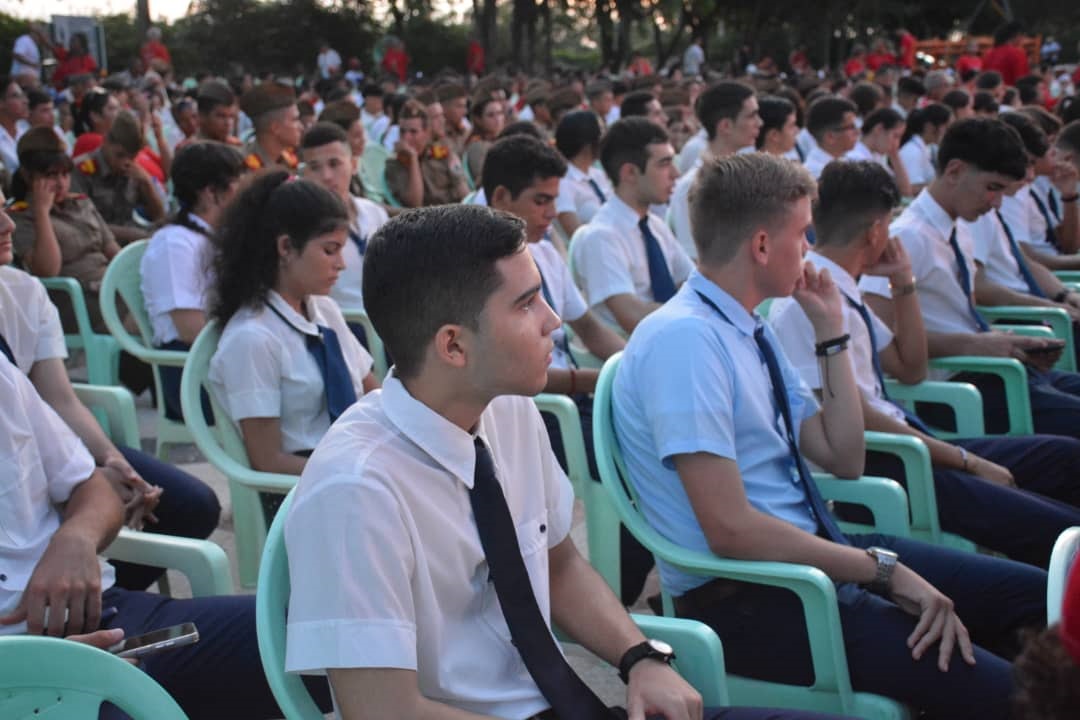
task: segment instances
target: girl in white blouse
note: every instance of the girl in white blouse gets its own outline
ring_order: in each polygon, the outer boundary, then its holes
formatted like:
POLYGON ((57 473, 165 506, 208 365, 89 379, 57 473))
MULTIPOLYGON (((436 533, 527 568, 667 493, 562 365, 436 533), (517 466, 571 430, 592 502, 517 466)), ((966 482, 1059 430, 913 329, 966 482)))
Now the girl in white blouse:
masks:
POLYGON ((942 103, 934 103, 923 108, 918 108, 909 113, 905 132, 901 140, 900 160, 906 170, 912 194, 916 195, 936 177, 935 159, 937 146, 952 120, 952 110, 942 103))

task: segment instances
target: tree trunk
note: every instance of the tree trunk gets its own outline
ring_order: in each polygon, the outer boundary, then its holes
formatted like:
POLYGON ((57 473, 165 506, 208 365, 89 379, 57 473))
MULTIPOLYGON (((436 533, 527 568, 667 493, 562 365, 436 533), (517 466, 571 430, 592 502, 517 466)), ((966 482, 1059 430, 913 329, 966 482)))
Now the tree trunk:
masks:
POLYGON ((149 0, 137 0, 136 5, 136 32, 141 44, 151 23, 150 19, 149 0))

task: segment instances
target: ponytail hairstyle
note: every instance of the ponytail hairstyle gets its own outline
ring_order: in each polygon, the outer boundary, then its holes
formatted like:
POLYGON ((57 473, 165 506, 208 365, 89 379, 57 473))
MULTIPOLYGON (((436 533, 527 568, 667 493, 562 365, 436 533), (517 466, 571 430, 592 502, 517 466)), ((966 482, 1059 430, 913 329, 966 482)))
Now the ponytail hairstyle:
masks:
POLYGON ((223 192, 247 170, 239 150, 225 144, 208 141, 198 141, 184 146, 178 152, 171 168, 171 177, 174 195, 178 203, 178 211, 169 219, 168 224, 179 225, 199 234, 208 235, 206 229, 192 220, 190 216, 196 206, 200 192, 208 188, 216 192, 223 192))
POLYGON ((346 208, 334 194, 313 182, 296 178, 285 170, 275 169, 261 173, 239 193, 227 210, 215 238, 213 269, 215 289, 211 303, 211 315, 224 325, 241 307, 258 307, 266 302, 267 295, 277 284, 279 272, 278 237, 286 234, 293 248, 300 253, 312 238, 347 227, 349 222, 346 208))
POLYGON ((110 93, 106 90, 101 88, 93 88, 84 95, 75 118, 73 132, 78 136, 95 130, 91 113, 102 115, 110 97, 110 93))
POLYGON ((925 107, 912 110, 908 115, 905 131, 901 141, 901 147, 913 137, 917 135, 921 136, 927 125, 932 125, 936 127, 940 127, 947 124, 953 115, 949 107, 941 103, 933 103, 925 107))

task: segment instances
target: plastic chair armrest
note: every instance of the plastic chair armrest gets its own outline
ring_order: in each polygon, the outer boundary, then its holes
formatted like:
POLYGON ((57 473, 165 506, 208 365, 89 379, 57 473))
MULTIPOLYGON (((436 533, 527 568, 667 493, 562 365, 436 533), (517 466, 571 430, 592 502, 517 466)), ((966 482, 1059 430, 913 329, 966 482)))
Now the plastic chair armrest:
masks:
POLYGON ((1080 270, 1055 270, 1054 275, 1061 281, 1071 283, 1080 283, 1080 270))
POLYGON ((85 299, 81 286, 73 277, 58 277, 39 278, 40 282, 49 290, 62 292, 68 295, 72 304, 79 335, 92 334, 93 332, 85 299))
POLYGON ((906 385, 894 380, 885 380, 890 398, 914 412, 916 403, 921 401, 946 405, 952 408, 957 424, 956 434, 960 437, 977 437, 985 435, 982 398, 977 388, 969 383, 945 381, 926 381, 913 385, 906 385))
POLYGON ((133 397, 127 389, 120 387, 111 387, 72 383, 72 387, 80 401, 90 409, 102 413, 106 421, 108 434, 114 443, 136 449, 140 449, 140 438, 136 412, 133 397))
MULTIPOLYGON (((1018 360, 1007 358, 972 356, 950 356, 930 359, 930 367, 955 373, 970 372, 996 375, 1001 379, 1004 386, 1009 417, 1009 435, 1028 435, 1034 432, 1026 369, 1018 360)), ((956 437, 956 433, 941 433, 941 437, 956 437)))
POLYGON ((590 474, 583 436, 583 431, 577 406, 572 399, 564 395, 543 393, 534 397, 534 402, 540 411, 551 413, 556 417, 567 463, 570 478, 579 497, 584 498, 583 487, 579 487, 579 483, 591 482, 590 474))
POLYGON ((721 641, 713 629, 701 622, 685 619, 632 614, 631 617, 645 636, 667 642, 674 649, 676 656, 674 664, 680 675, 701 694, 705 707, 724 707, 730 705, 725 679, 725 665, 721 641))
POLYGON ((907 492, 906 497, 911 513, 910 527, 912 531, 928 541, 935 543, 941 543, 941 531, 937 507, 932 465, 928 449, 923 441, 913 436, 867 431, 865 435, 866 450, 892 454, 899 458, 903 466, 907 492))
POLYGON ((873 515, 875 531, 899 537, 910 537, 907 495, 899 484, 887 478, 866 476, 856 479, 840 479, 827 474, 815 473, 814 478, 820 492, 825 499, 860 505, 870 510, 873 515))
POLYGON ((227 595, 233 593, 233 587, 228 559, 223 549, 213 542, 123 529, 104 553, 108 558, 178 570, 188 578, 195 596, 227 595))

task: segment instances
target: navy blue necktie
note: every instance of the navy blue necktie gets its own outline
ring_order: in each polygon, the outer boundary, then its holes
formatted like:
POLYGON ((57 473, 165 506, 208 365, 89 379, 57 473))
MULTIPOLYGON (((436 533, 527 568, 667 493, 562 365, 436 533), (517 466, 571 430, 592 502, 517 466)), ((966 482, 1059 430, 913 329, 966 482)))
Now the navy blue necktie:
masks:
POLYGON ((317 336, 304 332, 290 323, 278 310, 268 303, 267 306, 284 322, 295 330, 304 338, 307 349, 314 359, 323 379, 328 412, 331 424, 356 401, 357 397, 350 373, 336 332, 331 328, 321 325, 316 325, 319 335, 317 336))
POLYGON ((954 225, 948 241, 954 253, 958 268, 958 278, 966 299, 970 313, 979 330, 983 332, 990 330, 990 326, 977 310, 973 302, 973 293, 970 274, 965 258, 959 246, 957 238, 956 228, 954 225))
POLYGON ((674 281, 659 243, 649 227, 649 212, 637 223, 644 241, 652 294, 656 302, 663 303, 670 299, 676 292, 674 281))
POLYGON ((601 204, 606 203, 606 197, 599 185, 592 177, 587 177, 588 183, 599 200, 601 204))
POLYGON ((476 455, 473 487, 470 491, 470 500, 481 544, 488 564, 489 574, 513 643, 530 675, 558 718, 562 720, 610 720, 615 716, 572 669, 560 651, 541 612, 521 553, 514 521, 507 504, 490 451, 481 438, 476 437, 474 444, 476 455))
POLYGON ((10 361, 12 365, 16 365, 16 363, 13 352, 5 337, 0 333, 0 352, 10 361))
POLYGON ((350 239, 356 246, 362 258, 365 255, 367 246, 367 238, 355 230, 350 228, 348 234, 350 239))
MULTIPOLYGON (((1055 228, 1055 223, 1046 206, 1039 197, 1039 196, 1033 187, 1029 191, 1037 207, 1047 224, 1046 239, 1054 248, 1060 250, 1055 228)), ((1050 191, 1049 195, 1052 202, 1056 205, 1056 201, 1053 200, 1053 191, 1050 191)))
MULTIPOLYGON (((575 368, 579 367, 578 363, 571 352, 566 332, 564 327, 559 346, 566 355, 571 365, 575 368)), ((542 284, 541 288, 543 296, 548 306, 557 313, 559 312, 555 304, 548 285, 542 271, 540 272, 542 284)))
POLYGON ((1054 192, 1052 188, 1048 193, 1048 201, 1052 212, 1055 217, 1061 217, 1061 212, 1054 192))
MULTIPOLYGON (((754 339, 767 367, 773 394, 774 403, 784 421, 787 441, 791 457, 807 497, 807 501, 812 514, 827 537, 835 542, 846 545, 851 544, 836 524, 799 450, 794 431, 794 424, 783 375, 777 357, 771 344, 764 334, 764 325, 759 324, 754 330, 754 339)), ((706 295, 697 290, 698 296, 727 322, 733 324, 724 312, 706 295)))
POLYGON ((1003 217, 1000 211, 995 209, 995 214, 1003 229, 1008 240, 1011 252, 1018 266, 1020 273, 1029 289, 1029 293, 1040 298, 1046 298, 1045 294, 1039 286, 1030 271, 1018 242, 1012 232, 1010 227, 1003 217))

